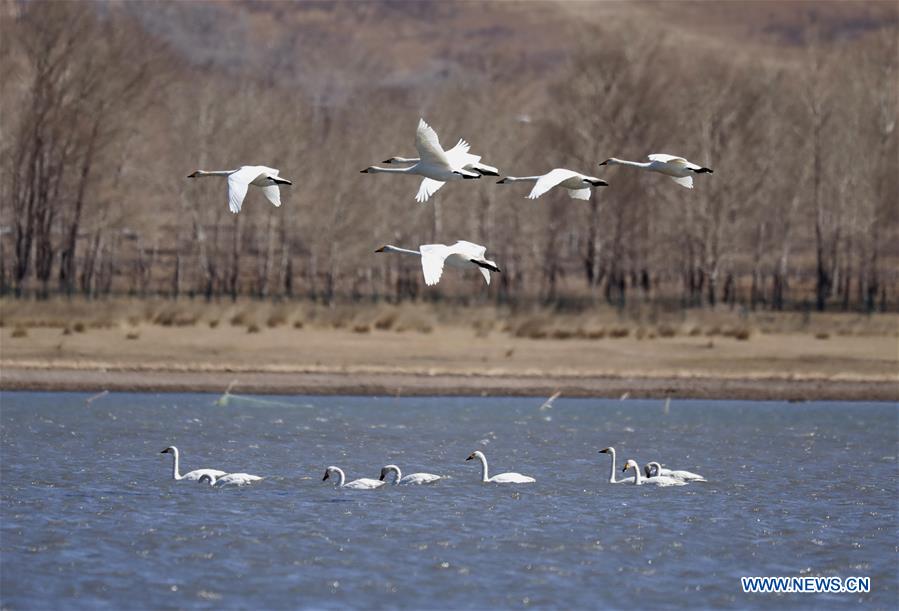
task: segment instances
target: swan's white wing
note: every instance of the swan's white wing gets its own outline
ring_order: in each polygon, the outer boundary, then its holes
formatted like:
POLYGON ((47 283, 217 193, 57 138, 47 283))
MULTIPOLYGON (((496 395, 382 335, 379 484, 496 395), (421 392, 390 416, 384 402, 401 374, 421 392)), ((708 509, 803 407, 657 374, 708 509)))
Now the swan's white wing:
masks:
POLYGON ((693 188, 693 176, 686 176, 684 177, 671 177, 673 180, 682 186, 691 189, 693 188))
POLYGON ((344 485, 343 488, 354 489, 375 489, 383 486, 386 482, 367 478, 362 478, 350 482, 344 485))
POLYGON ((565 169, 557 168, 544 175, 540 176, 532 190, 527 197, 529 199, 536 199, 551 189, 567 179, 580 176, 578 173, 565 169))
POLYGON ((486 256, 486 247, 481 245, 462 240, 459 240, 450 247, 451 251, 452 252, 460 254, 469 258, 482 259, 486 256))
POLYGON ((212 469, 199 469, 187 473, 182 476, 182 480, 186 480, 193 481, 199 480, 203 475, 207 475, 212 476, 216 478, 226 475, 226 472, 218 470, 212 469))
POLYGON ((568 189, 568 192, 571 198, 575 199, 584 200, 589 200, 592 192, 590 188, 576 189, 568 189))
POLYGON ((275 207, 281 207, 280 192, 278 185, 269 185, 261 187, 261 188, 265 196, 275 207))
POLYGON ((415 473, 403 477, 398 483, 402 485, 420 485, 433 483, 443 478, 437 475, 426 473, 415 473))
POLYGON ((509 472, 511 473, 503 473, 489 478, 488 482, 497 483, 533 483, 537 480, 531 477, 523 475, 519 473, 509 472))
POLYGON ((481 273, 485 280, 487 285, 489 286, 491 281, 490 272, 488 269, 482 267, 478 267, 478 269, 481 273))
POLYGON ((470 149, 470 144, 465 141, 464 139, 460 139, 456 145, 451 149, 446 152, 447 156, 452 157, 452 155, 462 155, 468 153, 470 149))
POLYGON ((229 198, 229 208, 232 213, 239 213, 247 192, 249 181, 244 181, 238 176, 239 172, 228 176, 229 198))
POLYGON ((423 274, 425 279, 426 285, 432 286, 438 283, 442 276, 445 260, 449 252, 447 247, 441 244, 421 245, 420 248, 423 274))
POLYGON ((435 131, 422 119, 420 119, 416 136, 416 147, 419 153, 420 163, 442 167, 451 167, 448 157, 440 145, 438 137, 435 131))
POLYGON ((417 194, 415 198, 419 203, 424 203, 446 183, 429 178, 424 178, 421 183, 417 194))
POLYGON ((681 165, 686 166, 689 162, 684 158, 671 155, 667 154, 652 154, 647 157, 652 161, 655 161, 677 165, 681 165))

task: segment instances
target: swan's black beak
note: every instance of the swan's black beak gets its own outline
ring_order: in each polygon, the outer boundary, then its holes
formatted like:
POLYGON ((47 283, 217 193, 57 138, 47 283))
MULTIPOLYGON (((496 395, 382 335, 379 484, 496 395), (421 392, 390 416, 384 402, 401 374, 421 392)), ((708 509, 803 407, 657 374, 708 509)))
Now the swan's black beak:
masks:
POLYGON ((375 253, 379 253, 384 252, 386 247, 384 247, 382 246, 374 251, 375 253))
POLYGON ((601 166, 606 166, 608 164, 608 160, 607 160, 597 164, 601 166))
POLYGON ((466 461, 471 460, 474 458, 474 454, 470 455, 466 458, 466 461))
POLYGON ((325 481, 329 479, 329 472, 327 472, 324 474, 324 478, 323 476, 322 481, 325 481))
POLYGON ((607 448, 604 449, 599 451, 598 453, 609 453, 609 449, 607 448))
POLYGON ((379 477, 379 480, 382 481, 385 479, 385 476, 383 472, 382 472, 379 477))
POLYGON ((505 184, 506 182, 506 178, 501 178, 503 179, 498 180, 496 184, 505 184))
POLYGON ((168 448, 163 450, 159 453, 169 453, 169 449, 168 448))
POLYGON ((385 160, 381 162, 387 164, 393 163, 393 162, 392 158, 388 159, 385 160))

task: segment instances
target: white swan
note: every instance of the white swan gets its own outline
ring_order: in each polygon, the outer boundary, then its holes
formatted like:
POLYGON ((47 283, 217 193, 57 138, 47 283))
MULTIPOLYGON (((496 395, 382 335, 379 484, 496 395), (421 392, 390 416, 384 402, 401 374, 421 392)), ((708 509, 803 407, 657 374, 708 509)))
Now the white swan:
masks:
POLYGON ((457 268, 476 268, 480 271, 488 285, 490 284, 490 272, 502 272, 495 262, 485 258, 486 247, 469 242, 461 240, 450 246, 439 244, 421 245, 418 251, 401 248, 391 245, 386 245, 376 250, 375 253, 388 252, 420 256, 424 278, 427 285, 432 286, 438 283, 442 276, 444 265, 457 268))
POLYGON ((337 487, 351 489, 367 490, 379 488, 385 484, 385 482, 368 478, 362 478, 346 483, 345 480, 345 475, 342 469, 334 466, 329 466, 326 470, 322 481, 326 481, 333 476, 338 478, 337 487))
POLYGON ((652 154, 648 156, 649 162, 637 162, 610 158, 598 165, 621 165, 639 168, 660 173, 670 177, 681 186, 693 189, 693 174, 714 173, 711 169, 693 163, 681 157, 665 154, 652 154))
POLYGON ((418 202, 426 202, 430 196, 443 186, 444 182, 468 179, 477 179, 481 177, 480 173, 454 166, 447 154, 440 145, 437 134, 424 120, 420 119, 416 135, 416 145, 419 155, 418 161, 409 167, 401 168, 383 168, 375 166, 371 166, 361 171, 363 173, 390 173, 420 175, 425 178, 422 182, 415 198, 418 202))
MULTIPOLYGON (((477 172, 482 175, 499 176, 499 171, 495 167, 480 163, 481 157, 470 153, 470 144, 462 138, 452 149, 445 152, 450 162, 453 167, 477 172)), ((396 156, 383 161, 383 163, 418 163, 421 158, 408 158, 396 156)))
POLYGON ((607 182, 596 177, 588 176, 567 169, 557 168, 543 175, 523 177, 514 177, 510 176, 499 180, 497 184, 502 184, 514 182, 536 182, 531 192, 527 195, 527 199, 536 199, 554 187, 559 187, 568 190, 569 196, 574 199, 589 200, 591 196, 593 187, 608 186, 607 182))
POLYGON ((599 453, 608 454, 611 456, 610 474, 609 483, 615 484, 618 483, 634 483, 634 477, 625 477, 619 480, 616 480, 616 453, 614 447, 608 447, 599 451, 599 453))
POLYGON ((689 481, 706 482, 707 480, 701 475, 691 472, 683 470, 673 470, 661 467, 660 463, 653 461, 645 464, 644 471, 647 477, 651 477, 660 475, 670 477, 684 481, 689 481))
POLYGON ((488 465, 485 455, 479 451, 474 451, 466 460, 478 459, 481 464, 481 481, 484 483, 533 483, 536 481, 534 478, 514 472, 503 473, 492 477, 488 477, 488 465))
POLYGON ((248 485, 254 482, 260 481, 265 478, 244 473, 232 473, 223 475, 219 477, 205 473, 199 477, 199 483, 207 483, 211 486, 218 486, 222 487, 229 486, 243 486, 248 485))
POLYGON ((179 461, 179 450, 174 446, 170 446, 161 451, 162 454, 168 453, 173 455, 173 479, 178 480, 183 480, 195 481, 204 475, 210 475, 216 477, 226 475, 225 471, 210 469, 200 469, 189 472, 183 475, 180 474, 179 461))
POLYGON ((380 481, 386 481, 388 474, 393 473, 395 476, 392 482, 393 485, 413 485, 430 484, 443 479, 440 476, 428 473, 415 473, 404 476, 398 466, 391 464, 383 467, 380 474, 380 481))
POLYGON ((642 478, 640 471, 639 466, 634 460, 628 459, 621 471, 626 471, 629 469, 634 469, 635 473, 635 485, 652 484, 664 487, 665 486, 681 486, 686 484, 686 482, 670 477, 660 475, 648 478, 642 478))
POLYGON ((239 213, 249 185, 261 187, 264 195, 274 206, 281 207, 279 184, 292 185, 291 181, 278 176, 279 170, 264 166, 243 166, 235 170, 219 171, 206 171, 198 170, 189 175, 188 178, 212 176, 224 176, 228 178, 229 196, 229 208, 232 213, 239 213))

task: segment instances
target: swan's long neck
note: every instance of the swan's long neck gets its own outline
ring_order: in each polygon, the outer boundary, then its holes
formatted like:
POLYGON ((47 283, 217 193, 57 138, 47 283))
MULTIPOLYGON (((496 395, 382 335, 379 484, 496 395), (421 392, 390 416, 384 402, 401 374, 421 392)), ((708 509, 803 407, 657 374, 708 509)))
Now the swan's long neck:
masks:
POLYGON ((488 466, 487 462, 486 457, 482 455, 478 455, 477 458, 479 459, 481 466, 481 472, 482 482, 488 482, 489 478, 488 473, 488 466))
POLYGON ((616 480, 616 457, 615 450, 610 448, 608 452, 610 454, 611 458, 610 476, 609 481, 611 483, 618 483, 616 480))
POLYGON ((384 168, 376 166, 372 166, 366 169, 366 173, 410 173, 413 166, 401 168, 384 168))
POLYGON ((206 171, 198 170, 195 177, 218 176, 228 176, 234 173, 237 170, 213 171, 206 171))
POLYGON ((645 169, 651 167, 651 162, 637 162, 612 158, 607 161, 607 165, 621 165, 633 167, 641 168, 645 169))
POLYGON ((635 473, 635 475, 634 484, 637 485, 641 484, 643 478, 642 477, 640 472, 639 465, 635 466, 637 467, 632 467, 635 473))
POLYGON ((333 471, 337 473, 338 479, 338 487, 343 487, 345 483, 345 474, 342 469, 338 468, 334 468, 333 471))
POLYGON ((177 448, 175 448, 172 453, 173 457, 173 479, 178 480, 182 479, 182 476, 180 475, 179 462, 179 454, 177 448))
POLYGON ((504 182, 521 182, 519 181, 535 182, 541 178, 541 176, 537 176, 517 177, 509 176, 504 178, 504 182))
POLYGON ((392 468, 391 470, 395 475, 395 477, 393 483, 394 485, 398 484, 402 476, 401 470, 397 467, 396 468, 392 468))
POLYGON ((419 251, 401 248, 392 245, 388 245, 384 247, 384 252, 394 252, 404 254, 412 255, 421 256, 421 252, 419 251))

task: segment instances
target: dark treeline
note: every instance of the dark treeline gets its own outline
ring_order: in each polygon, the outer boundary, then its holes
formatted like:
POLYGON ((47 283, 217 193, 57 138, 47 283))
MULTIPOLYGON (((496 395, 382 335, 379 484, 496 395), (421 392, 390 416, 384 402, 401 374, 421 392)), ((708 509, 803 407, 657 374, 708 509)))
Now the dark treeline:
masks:
MULTIPOLYGON (((19 296, 128 294, 209 297, 311 298, 316 300, 453 298, 474 293, 482 300, 608 303, 655 301, 693 307, 727 304, 776 309, 799 305, 872 311, 896 308, 899 300, 899 187, 897 183, 897 20, 851 37, 835 36, 809 15, 798 44, 724 47, 720 41, 703 44, 650 24, 618 19, 604 26, 582 25, 574 18, 549 66, 511 60, 501 46, 442 46, 438 54, 448 69, 406 80, 357 77, 388 72, 384 58, 344 52, 307 58, 288 32, 279 48, 279 65, 194 63, 179 46, 159 39, 140 17, 121 5, 33 1, 2 3, 2 130, 0 134, 0 292, 19 296), (553 192, 536 201, 523 199, 529 187, 484 179, 448 185, 423 206, 413 200, 419 182, 413 178, 359 174, 360 169, 393 155, 414 156, 414 130, 420 115, 435 127, 447 149, 460 137, 505 174, 532 175, 563 166, 609 180, 587 203, 553 192), (458 239, 482 242, 504 270, 487 291, 476 277, 447 275, 439 289, 425 291, 416 261, 372 252, 386 242, 408 247, 458 239), (222 170, 246 164, 269 164, 294 181, 277 210, 251 189, 240 215, 228 213, 225 180, 186 180, 193 169, 222 170), (652 152, 676 153, 715 169, 687 191, 663 176, 596 165, 609 156, 640 160, 652 152), (335 81, 296 75, 290 67, 312 61, 335 81)), ((324 11, 367 32, 390 31, 390 3, 307 5, 229 5, 231 11, 324 11)), ((528 11, 538 4, 493 3, 490 11, 528 11)), ((440 4, 406 22, 439 18, 440 4)))

